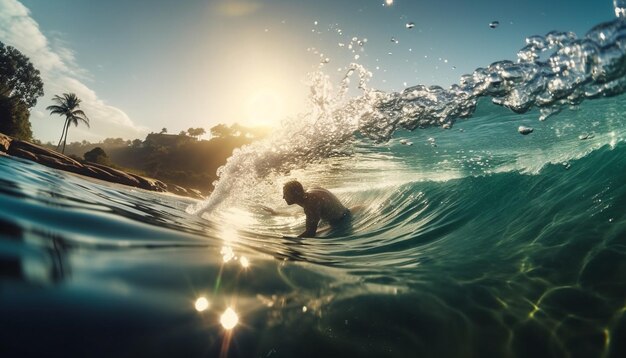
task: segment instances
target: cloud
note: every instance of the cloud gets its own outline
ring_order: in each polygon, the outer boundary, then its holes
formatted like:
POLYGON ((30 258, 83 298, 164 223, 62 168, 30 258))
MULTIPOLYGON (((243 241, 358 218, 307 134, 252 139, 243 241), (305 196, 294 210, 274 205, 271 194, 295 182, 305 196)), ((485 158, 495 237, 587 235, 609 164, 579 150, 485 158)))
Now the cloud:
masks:
POLYGON ((257 2, 250 1, 244 0, 222 0, 217 5, 218 12, 222 15, 230 17, 239 17, 248 15, 253 13, 257 11, 262 7, 261 3, 257 2))
POLYGON ((84 83, 90 78, 90 74, 84 69, 77 65, 74 53, 58 34, 52 33, 50 40, 42 33, 37 22, 32 18, 28 9, 17 0, 0 0, 0 40, 16 48, 30 59, 34 66, 41 72, 41 76, 44 83, 45 98, 40 98, 37 105, 31 112, 31 120, 35 137, 46 140, 50 140, 52 135, 50 131, 60 128, 63 119, 54 122, 42 114, 52 95, 72 92, 82 99, 81 107, 87 114, 91 120, 91 131, 77 130, 71 137, 82 136, 73 140, 88 138, 92 140, 98 140, 107 137, 121 137, 129 139, 143 137, 148 132, 147 128, 134 124, 123 110, 108 104, 84 83))

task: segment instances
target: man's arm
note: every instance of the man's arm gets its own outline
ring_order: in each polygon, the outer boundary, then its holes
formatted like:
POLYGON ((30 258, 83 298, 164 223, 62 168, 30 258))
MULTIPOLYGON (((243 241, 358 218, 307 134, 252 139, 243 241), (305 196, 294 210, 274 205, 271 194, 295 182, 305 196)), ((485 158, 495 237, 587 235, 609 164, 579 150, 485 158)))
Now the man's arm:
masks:
POLYGON ((314 237, 316 234, 318 225, 321 218, 320 211, 319 213, 320 208, 315 208, 311 210, 305 210, 306 218, 306 231, 301 234, 297 237, 314 237))

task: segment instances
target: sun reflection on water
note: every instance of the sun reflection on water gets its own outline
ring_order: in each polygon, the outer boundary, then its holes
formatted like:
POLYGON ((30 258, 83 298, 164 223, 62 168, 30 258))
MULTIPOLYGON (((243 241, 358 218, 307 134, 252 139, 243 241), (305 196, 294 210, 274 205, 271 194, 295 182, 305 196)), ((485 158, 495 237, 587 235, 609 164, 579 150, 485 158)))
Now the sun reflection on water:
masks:
POLYGON ((246 257, 242 256, 239 260, 243 268, 249 268, 250 264, 249 260, 246 257))
POLYGON ((237 324, 239 320, 238 316, 234 310, 230 307, 226 309, 226 311, 221 315, 220 320, 220 322, 225 329, 229 330, 235 327, 237 324))
POLYGON ((235 258, 235 256, 232 248, 228 246, 223 246, 220 252, 220 253, 223 257, 224 264, 235 258))
POLYGON ((195 302, 195 308, 198 312, 202 312, 209 308, 210 304, 210 302, 204 297, 199 297, 195 302))

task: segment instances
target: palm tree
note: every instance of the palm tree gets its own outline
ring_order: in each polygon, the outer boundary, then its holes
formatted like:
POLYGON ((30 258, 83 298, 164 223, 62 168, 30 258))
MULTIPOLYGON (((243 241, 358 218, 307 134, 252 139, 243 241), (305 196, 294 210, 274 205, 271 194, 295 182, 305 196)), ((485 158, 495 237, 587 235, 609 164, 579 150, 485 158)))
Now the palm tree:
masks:
POLYGON ((50 114, 57 114, 66 117, 65 123, 61 137, 57 146, 57 151, 62 141, 63 143, 62 153, 64 153, 69 126, 71 124, 78 126, 79 120, 89 127, 89 120, 84 112, 79 109, 81 101, 74 93, 64 93, 62 97, 57 95, 56 94, 52 100, 58 104, 49 106, 45 109, 50 110, 50 114))

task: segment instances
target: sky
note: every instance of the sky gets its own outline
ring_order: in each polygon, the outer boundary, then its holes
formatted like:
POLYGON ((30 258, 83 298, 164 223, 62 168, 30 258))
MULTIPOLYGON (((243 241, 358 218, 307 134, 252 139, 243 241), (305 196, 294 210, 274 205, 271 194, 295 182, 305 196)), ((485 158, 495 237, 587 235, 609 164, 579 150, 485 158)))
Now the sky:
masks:
POLYGON ((31 122, 35 139, 56 142, 61 134, 64 119, 45 110, 54 95, 73 92, 83 100, 82 107, 90 119, 91 127, 71 127, 67 142, 87 140, 93 142, 106 138, 143 139, 149 132, 160 132, 162 128, 176 134, 191 127, 202 127, 207 131, 216 124, 271 125, 305 111, 308 93, 307 74, 321 69, 336 84, 351 62, 359 63, 373 73, 370 87, 386 91, 398 91, 418 84, 448 86, 457 82, 461 75, 500 60, 514 60, 526 37, 545 34, 552 30, 571 31, 581 37, 594 26, 615 17, 611 0, 295 0, 0 0, 0 41, 15 47, 29 57, 42 76, 45 94, 31 111, 31 122), (488 26, 493 21, 500 22, 496 29, 488 26))

